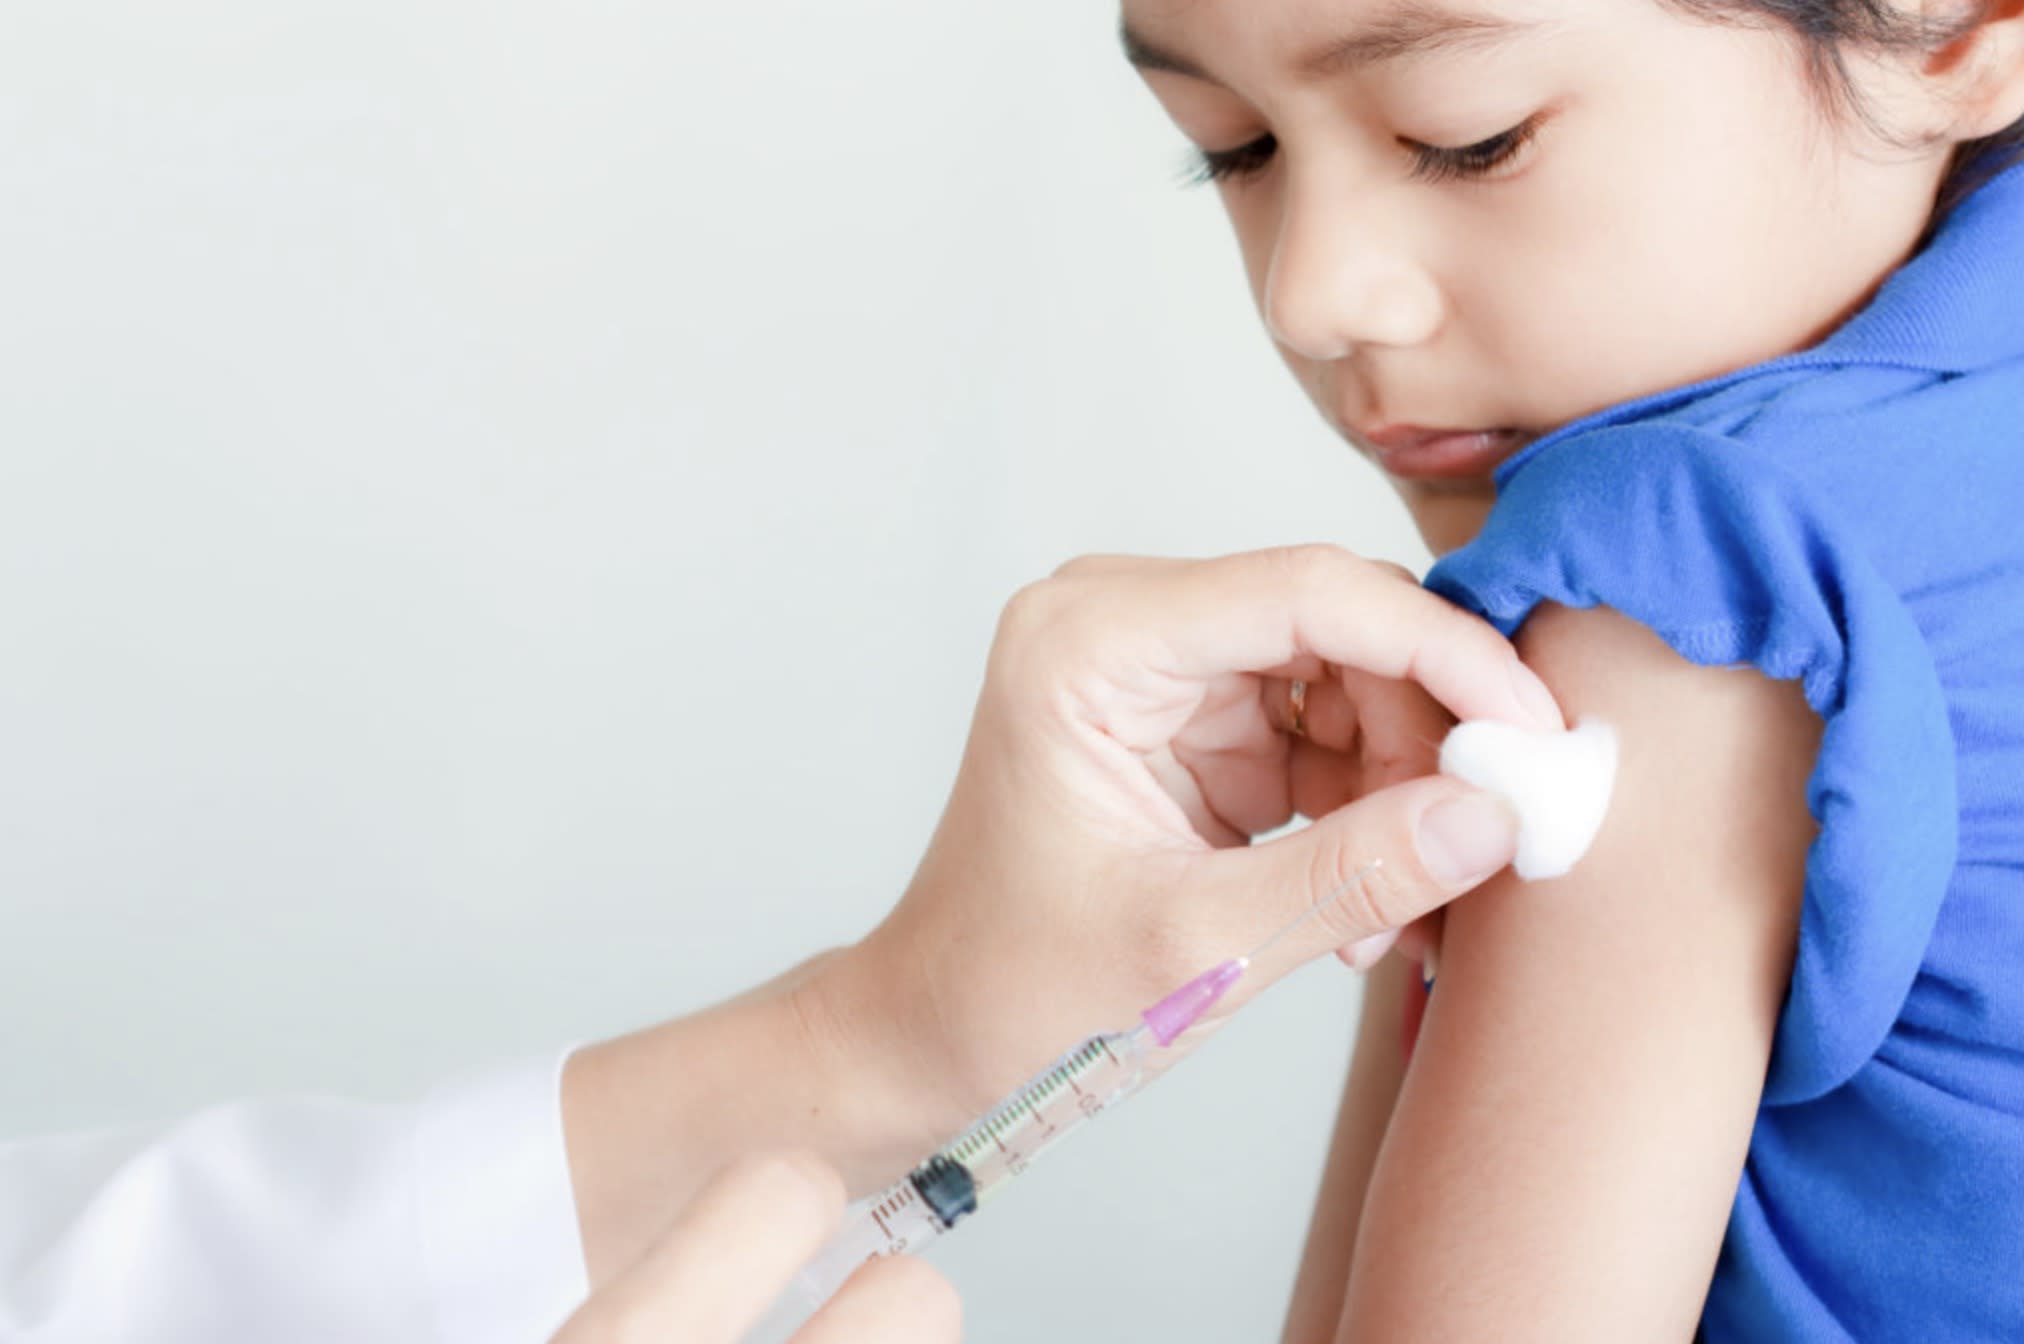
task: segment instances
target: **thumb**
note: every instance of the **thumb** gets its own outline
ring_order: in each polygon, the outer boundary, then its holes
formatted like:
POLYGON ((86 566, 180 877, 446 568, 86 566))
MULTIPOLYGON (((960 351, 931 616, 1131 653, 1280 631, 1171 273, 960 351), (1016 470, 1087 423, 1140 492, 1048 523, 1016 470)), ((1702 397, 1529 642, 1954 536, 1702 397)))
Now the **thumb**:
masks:
POLYGON ((1401 928, 1483 882, 1512 861, 1518 840, 1518 817, 1505 800, 1448 777, 1435 775, 1403 783, 1368 795, 1322 817, 1300 831, 1252 849, 1222 851, 1227 867, 1216 876, 1251 893, 1245 904, 1257 909, 1259 891, 1270 894, 1261 913, 1278 926, 1288 925, 1326 903, 1288 942, 1286 969, 1349 943, 1369 942, 1345 955, 1352 965, 1364 970, 1388 949, 1401 928))

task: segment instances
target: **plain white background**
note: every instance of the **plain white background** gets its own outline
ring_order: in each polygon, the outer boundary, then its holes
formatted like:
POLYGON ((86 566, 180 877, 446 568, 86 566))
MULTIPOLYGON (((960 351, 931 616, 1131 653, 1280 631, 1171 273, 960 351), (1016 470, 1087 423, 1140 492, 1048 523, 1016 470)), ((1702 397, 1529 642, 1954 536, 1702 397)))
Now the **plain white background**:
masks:
MULTIPOLYGON (((1176 190, 1183 143, 1118 57, 1113 5, 1093 1, 773 0, 767 4, 85 3, 11 6, 0 33, 0 1134, 168 1116, 229 1095, 304 1090, 399 1098, 444 1074, 697 1008, 871 927, 907 881, 954 771, 997 609, 1015 588, 1081 551, 1205 554, 1322 538, 1417 565, 1425 559, 1391 495, 1309 411, 1262 337, 1214 194, 1176 190)), ((972 1340, 1265 1340, 1276 1332, 1323 1151, 1357 1000, 1354 979, 1330 962, 1297 975, 1158 1088, 1060 1153, 938 1256, 966 1293, 972 1340)))

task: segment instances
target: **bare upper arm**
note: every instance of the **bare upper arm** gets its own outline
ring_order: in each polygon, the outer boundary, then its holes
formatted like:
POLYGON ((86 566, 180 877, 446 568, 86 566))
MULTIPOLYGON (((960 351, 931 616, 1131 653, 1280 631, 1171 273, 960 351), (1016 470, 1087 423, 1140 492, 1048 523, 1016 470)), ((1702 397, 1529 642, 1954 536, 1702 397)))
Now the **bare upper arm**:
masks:
POLYGON ((1591 854, 1565 878, 1523 885, 1507 874, 1449 909, 1437 987, 1367 1196, 1344 1314, 1345 1340, 1685 1340, 1692 1337, 1745 1154, 1791 962, 1812 825, 1804 799, 1820 727, 1794 683, 1771 681, 1753 670, 1694 667, 1642 626, 1608 609, 1580 611, 1543 606, 1523 630, 1518 647, 1573 718, 1599 716, 1618 726, 1622 759, 1611 809, 1591 854))

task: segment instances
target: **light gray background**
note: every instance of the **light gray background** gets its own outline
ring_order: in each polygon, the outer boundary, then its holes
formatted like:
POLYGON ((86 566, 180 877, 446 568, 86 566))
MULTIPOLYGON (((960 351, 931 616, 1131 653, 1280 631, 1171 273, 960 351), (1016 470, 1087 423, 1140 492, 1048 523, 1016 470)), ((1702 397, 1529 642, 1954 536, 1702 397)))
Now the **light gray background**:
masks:
MULTIPOLYGON (((1182 142, 1116 55, 1114 7, 1099 0, 772 0, 765 4, 77 3, 8 6, 0 38, 0 1134, 169 1115, 230 1095, 304 1089, 399 1097, 448 1072, 699 1007, 871 926, 906 882, 955 768, 996 611, 1012 590, 1080 551, 1207 553, 1326 538, 1418 565, 1424 558, 1388 491, 1319 425, 1262 338, 1214 195, 1176 191, 1182 142)), ((1357 992, 1333 963, 1289 981, 1160 1088, 1065 1151, 940 1256, 967 1295, 972 1340, 1263 1340, 1275 1332, 1321 1159, 1357 992)))

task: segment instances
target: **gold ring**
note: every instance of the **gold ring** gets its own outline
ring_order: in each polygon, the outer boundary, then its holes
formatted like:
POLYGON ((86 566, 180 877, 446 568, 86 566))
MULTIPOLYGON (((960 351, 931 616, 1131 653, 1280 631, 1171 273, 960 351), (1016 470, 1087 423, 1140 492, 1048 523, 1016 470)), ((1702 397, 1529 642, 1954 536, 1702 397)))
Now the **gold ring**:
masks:
POLYGON ((1299 678, 1290 681, 1288 697, 1288 732, 1293 736, 1305 738, 1307 734, 1304 717, 1307 683, 1299 678))

